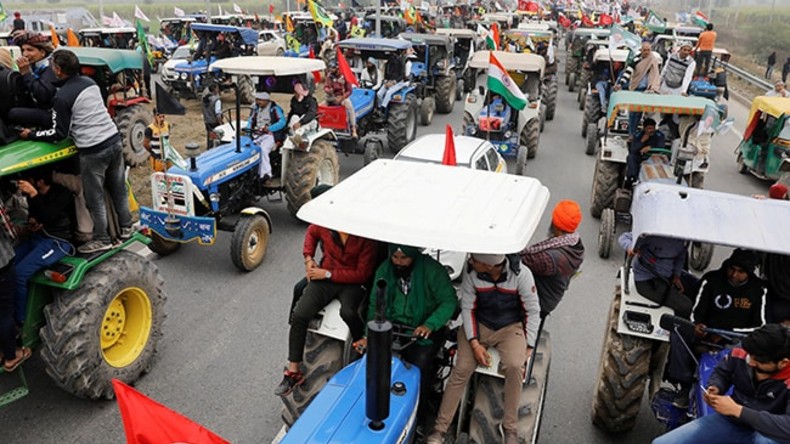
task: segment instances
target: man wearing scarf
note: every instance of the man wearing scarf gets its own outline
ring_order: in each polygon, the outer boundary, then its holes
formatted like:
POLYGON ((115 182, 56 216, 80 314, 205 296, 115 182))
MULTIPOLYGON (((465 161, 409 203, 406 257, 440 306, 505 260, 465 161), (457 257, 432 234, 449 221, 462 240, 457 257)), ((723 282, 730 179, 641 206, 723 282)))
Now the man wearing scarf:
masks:
MULTIPOLYGON (((407 326, 419 340, 404 350, 402 358, 421 369, 421 385, 425 394, 434 373, 433 361, 443 341, 436 333, 450 320, 457 307, 457 297, 447 272, 441 264, 414 247, 401 245, 389 245, 389 259, 380 265, 375 274, 374 283, 382 279, 387 282, 386 293, 386 318, 390 321, 407 326)), ((375 288, 371 293, 367 316, 368 321, 375 317, 376 293, 375 288)), ((354 347, 361 351, 366 344, 366 339, 355 342, 354 347)))
POLYGON ((22 76, 24 85, 34 102, 35 107, 23 107, 13 108, 9 111, 8 120, 20 126, 32 126, 42 128, 50 126, 52 122, 50 110, 53 106, 54 97, 57 89, 56 84, 58 80, 53 70, 50 66, 50 56, 54 50, 50 37, 40 34, 27 33, 13 40, 22 48, 23 56, 16 60, 19 72, 22 76))
POLYGON ((568 287, 571 278, 578 270, 584 260, 584 247, 576 230, 582 219, 581 207, 573 200, 563 200, 556 205, 554 209, 548 239, 528 247, 520 252, 522 263, 532 271, 536 285, 541 308, 542 316, 549 314, 559 303, 568 287))

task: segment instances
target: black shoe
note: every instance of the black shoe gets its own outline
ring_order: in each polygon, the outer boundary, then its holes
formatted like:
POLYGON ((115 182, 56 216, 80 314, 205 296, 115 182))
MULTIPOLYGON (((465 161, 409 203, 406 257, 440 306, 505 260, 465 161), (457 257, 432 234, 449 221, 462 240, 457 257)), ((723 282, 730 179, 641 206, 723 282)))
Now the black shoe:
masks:
POLYGON ((690 387, 685 387, 681 386, 681 387, 676 393, 672 401, 672 405, 680 409, 688 409, 689 405, 689 401, 690 387))
POLYGON ((282 381, 275 390, 275 395, 280 396, 286 396, 290 394, 296 386, 301 385, 304 381, 304 376, 302 372, 295 372, 285 371, 284 376, 282 381))

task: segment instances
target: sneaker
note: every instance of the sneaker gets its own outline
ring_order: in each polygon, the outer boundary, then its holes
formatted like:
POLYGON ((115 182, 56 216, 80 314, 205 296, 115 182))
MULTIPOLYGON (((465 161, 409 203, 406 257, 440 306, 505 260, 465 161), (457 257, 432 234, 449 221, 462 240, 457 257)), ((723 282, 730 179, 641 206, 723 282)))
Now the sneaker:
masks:
POLYGON ((444 439, 444 434, 436 430, 435 430, 429 434, 425 440, 425 444, 444 444, 445 440, 444 439))
POLYGON ((295 387, 301 385, 304 381, 304 376, 302 372, 297 372, 285 371, 284 376, 282 381, 275 390, 275 395, 280 396, 287 396, 292 392, 295 387))
POLYGON ((82 254, 88 254, 93 253, 110 250, 112 247, 112 243, 97 240, 93 240, 78 247, 77 251, 82 254))
POLYGON ((122 227, 120 233, 120 239, 122 240, 126 240, 130 238, 134 232, 134 231, 133 227, 122 227))

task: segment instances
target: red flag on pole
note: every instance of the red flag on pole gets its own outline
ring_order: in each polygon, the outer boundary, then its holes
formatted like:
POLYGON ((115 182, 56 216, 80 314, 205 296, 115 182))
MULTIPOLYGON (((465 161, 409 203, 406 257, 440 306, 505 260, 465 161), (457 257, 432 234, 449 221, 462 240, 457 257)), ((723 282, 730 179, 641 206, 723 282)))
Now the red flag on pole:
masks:
MULTIPOLYGON (((311 43, 307 43, 310 45, 309 48, 308 58, 312 59, 316 59, 315 54, 313 46, 311 43)), ((314 71, 312 72, 314 79, 315 83, 319 83, 321 80, 321 76, 319 71, 314 71)))
POLYGON ((347 61, 340 48, 336 48, 337 54, 338 67, 343 76, 348 83, 354 86, 359 86, 359 82, 356 76, 351 69, 347 61))
POLYGON ((127 440, 127 444, 152 444, 181 442, 195 444, 228 444, 230 443, 201 425, 153 400, 120 381, 113 378, 113 385, 122 419, 127 440))
POLYGON ((569 28, 572 24, 571 20, 567 17, 564 15, 560 14, 559 17, 559 24, 564 28, 569 28))
POLYGON ((275 9, 275 8, 272 3, 271 5, 270 3, 269 8, 269 13, 270 15, 274 13, 275 9))
POLYGON ((450 124, 446 124, 446 133, 445 146, 442 161, 443 165, 453 166, 457 165, 455 148, 454 143, 454 136, 452 128, 450 124))
POLYGON ((603 13, 601 13, 599 17, 598 25, 601 26, 607 26, 611 25, 615 22, 614 21, 613 17, 607 14, 603 13))

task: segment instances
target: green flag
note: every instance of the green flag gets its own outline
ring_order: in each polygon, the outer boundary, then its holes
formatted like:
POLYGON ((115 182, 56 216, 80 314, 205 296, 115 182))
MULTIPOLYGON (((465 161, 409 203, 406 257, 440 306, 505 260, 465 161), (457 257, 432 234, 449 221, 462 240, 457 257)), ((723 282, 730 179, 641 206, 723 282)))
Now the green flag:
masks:
POLYGON ((4 7, 0 1, 0 22, 3 22, 8 16, 4 7))
POLYGON ((665 32, 666 28, 666 24, 652 9, 649 13, 647 18, 644 23, 645 27, 648 28, 652 32, 657 33, 661 33, 665 32))
POLYGON ((148 40, 144 29, 142 24, 139 19, 136 19, 136 28, 138 41, 143 54, 148 59, 149 65, 153 66, 153 56, 151 52, 148 40))
POLYGON ((308 8, 314 22, 322 24, 324 27, 331 28, 333 25, 333 21, 327 12, 321 4, 316 0, 308 0, 308 8))

